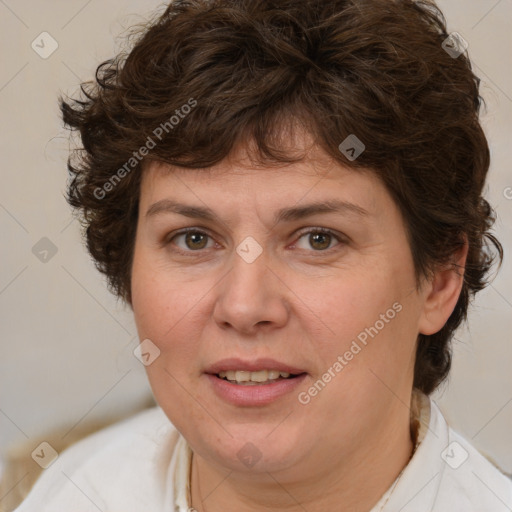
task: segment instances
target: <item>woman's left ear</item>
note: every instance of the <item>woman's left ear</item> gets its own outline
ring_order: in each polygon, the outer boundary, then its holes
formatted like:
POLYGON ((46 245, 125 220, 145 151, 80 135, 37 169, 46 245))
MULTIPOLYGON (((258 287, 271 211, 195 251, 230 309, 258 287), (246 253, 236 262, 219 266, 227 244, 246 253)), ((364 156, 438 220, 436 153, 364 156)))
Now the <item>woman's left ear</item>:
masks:
POLYGON ((423 294, 424 298, 423 309, 419 319, 419 331, 421 334, 430 335, 435 333, 442 329, 453 311, 455 307, 461 291, 464 280, 465 267, 468 250, 468 244, 466 235, 464 235, 464 244, 453 255, 450 263, 442 266, 438 268, 428 282, 423 285, 423 294))

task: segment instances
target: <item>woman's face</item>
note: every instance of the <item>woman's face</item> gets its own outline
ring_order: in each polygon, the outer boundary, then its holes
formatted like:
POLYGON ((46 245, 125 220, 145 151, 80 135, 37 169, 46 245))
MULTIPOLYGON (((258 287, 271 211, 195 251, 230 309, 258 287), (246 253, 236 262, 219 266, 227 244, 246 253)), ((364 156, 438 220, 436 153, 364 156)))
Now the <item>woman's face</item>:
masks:
POLYGON ((337 457, 347 457, 363 445, 369 447, 380 432, 383 436, 391 417, 407 418, 415 355, 415 343, 424 313, 424 292, 417 291, 413 263, 401 214, 382 183, 372 174, 341 167, 316 150, 306 162, 275 168, 253 167, 242 153, 207 170, 174 168, 153 163, 144 171, 132 273, 132 303, 140 340, 150 339, 147 371, 155 397, 165 413, 199 455, 217 466, 238 471, 275 471, 302 467, 309 470, 337 457), (300 375, 285 379, 281 372, 300 375))

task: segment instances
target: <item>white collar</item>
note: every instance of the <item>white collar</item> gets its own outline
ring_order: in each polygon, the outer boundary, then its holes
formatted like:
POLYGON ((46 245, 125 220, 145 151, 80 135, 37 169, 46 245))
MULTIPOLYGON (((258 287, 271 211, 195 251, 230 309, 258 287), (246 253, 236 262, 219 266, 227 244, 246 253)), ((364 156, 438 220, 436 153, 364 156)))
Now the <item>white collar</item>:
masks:
POLYGON ((370 512, 417 512, 423 508, 426 501, 430 503, 428 510, 432 509, 441 478, 431 478, 442 471, 442 460, 438 455, 439 451, 438 446, 440 442, 446 447, 445 439, 440 440, 440 434, 443 423, 445 427, 446 441, 448 437, 447 427, 436 405, 429 397, 418 390, 413 390, 411 402, 411 420, 415 419, 419 422, 417 439, 414 454, 402 473, 389 488, 370 512), (428 488, 432 493, 427 497, 423 491, 428 488), (418 507, 417 498, 421 501, 422 507, 418 507), (431 471, 435 468, 435 472, 431 471))

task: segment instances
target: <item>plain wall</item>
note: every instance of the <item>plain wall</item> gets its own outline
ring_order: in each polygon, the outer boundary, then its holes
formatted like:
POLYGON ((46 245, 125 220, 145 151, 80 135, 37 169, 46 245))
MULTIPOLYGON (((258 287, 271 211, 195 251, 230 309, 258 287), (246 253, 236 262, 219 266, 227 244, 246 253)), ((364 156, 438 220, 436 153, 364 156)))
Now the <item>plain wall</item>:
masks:
MULTIPOLYGON (((92 78, 97 63, 114 55, 119 48, 118 36, 128 27, 143 20, 160 3, 148 0, 113 1, 55 0, 44 2, 6 0, 0 4, 0 32, 2 40, 2 66, 0 70, 1 148, 0 225, 2 236, 0 279, 0 452, 19 442, 27 442, 56 427, 70 428, 83 422, 129 414, 151 395, 143 367, 132 353, 138 341, 130 311, 110 295, 82 245, 79 227, 64 199, 68 142, 58 114, 57 97, 60 92, 74 94, 80 82, 92 78), (49 58, 42 59, 30 46, 35 39, 40 51, 49 51, 52 40, 39 34, 46 31, 58 42, 58 48, 49 58), (47 262, 39 260, 48 249, 47 262)), ((488 106, 482 120, 491 144, 492 162, 486 196, 499 214, 496 231, 507 255, 499 275, 489 288, 480 293, 471 309, 469 328, 459 329, 454 346, 454 366, 448 383, 435 395, 450 423, 477 447, 492 457, 505 471, 512 472, 512 388, 511 365, 512 269, 508 255, 512 248, 512 176, 509 165, 512 160, 512 70, 510 63, 512 4, 509 0, 444 0, 439 2, 448 20, 449 30, 459 32, 467 41, 476 72, 482 79, 482 91, 488 106)))

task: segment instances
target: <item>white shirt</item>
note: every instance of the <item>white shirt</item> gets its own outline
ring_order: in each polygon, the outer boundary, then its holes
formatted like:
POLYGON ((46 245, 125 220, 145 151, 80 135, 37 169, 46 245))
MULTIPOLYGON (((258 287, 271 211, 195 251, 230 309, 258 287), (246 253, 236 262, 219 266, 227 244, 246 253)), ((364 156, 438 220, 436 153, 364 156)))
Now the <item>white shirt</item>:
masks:
MULTIPOLYGON (((158 406, 98 432, 68 448, 57 459, 41 476, 25 500, 14 512, 189 512, 189 477, 191 450, 183 436, 177 431, 158 406)), ((510 512, 512 508, 512 481, 487 460, 467 441, 448 426, 436 404, 421 394, 419 446, 401 475, 370 512, 510 512)))

